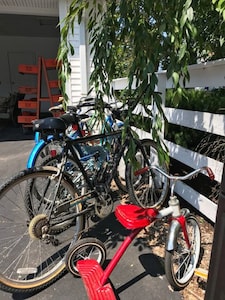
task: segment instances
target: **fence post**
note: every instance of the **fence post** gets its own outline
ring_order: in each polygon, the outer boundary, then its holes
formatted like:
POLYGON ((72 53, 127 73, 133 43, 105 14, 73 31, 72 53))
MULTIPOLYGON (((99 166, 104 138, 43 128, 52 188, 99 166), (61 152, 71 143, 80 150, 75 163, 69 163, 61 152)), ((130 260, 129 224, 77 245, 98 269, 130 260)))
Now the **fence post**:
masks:
POLYGON ((214 231, 214 237, 213 242, 210 262, 208 275, 208 279, 205 297, 205 300, 215 300, 213 299, 221 300, 225 300, 225 283, 224 279, 225 261, 225 166, 224 164, 220 193, 218 203, 217 214, 215 226, 214 231))

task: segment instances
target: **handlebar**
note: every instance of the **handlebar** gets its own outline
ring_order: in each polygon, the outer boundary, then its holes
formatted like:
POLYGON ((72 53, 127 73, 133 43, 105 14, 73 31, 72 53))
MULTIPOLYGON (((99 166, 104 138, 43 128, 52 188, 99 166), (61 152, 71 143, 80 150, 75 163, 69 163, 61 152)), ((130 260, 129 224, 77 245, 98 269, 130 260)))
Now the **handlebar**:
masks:
POLYGON ((183 176, 178 176, 170 175, 166 173, 161 169, 159 167, 153 166, 147 166, 149 167, 145 167, 134 172, 135 175, 137 176, 143 174, 149 170, 152 169, 156 170, 164 176, 173 181, 183 181, 189 179, 190 179, 196 176, 200 173, 204 173, 207 172, 208 177, 213 181, 215 177, 214 173, 213 172, 210 167, 205 166, 195 170, 183 176))
MULTIPOLYGON (((69 113, 78 114, 78 110, 84 107, 90 107, 90 108, 87 112, 95 108, 96 103, 94 98, 81 98, 80 102, 76 105, 73 105, 67 106, 67 109, 65 113, 69 113)), ((117 118, 120 118, 122 111, 121 109, 115 108, 111 105, 116 104, 117 104, 117 102, 109 104, 110 103, 103 102, 104 106, 105 109, 109 109, 112 114, 117 118)), ((49 108, 49 111, 52 112, 62 112, 64 111, 63 106, 64 105, 60 104, 49 108)))

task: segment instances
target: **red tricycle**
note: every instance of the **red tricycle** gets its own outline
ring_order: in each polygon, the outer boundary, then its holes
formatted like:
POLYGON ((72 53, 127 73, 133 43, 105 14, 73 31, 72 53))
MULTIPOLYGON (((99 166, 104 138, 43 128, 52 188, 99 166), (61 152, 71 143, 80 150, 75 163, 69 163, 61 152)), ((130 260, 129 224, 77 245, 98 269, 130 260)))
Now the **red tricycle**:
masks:
MULTIPOLYGON (((94 300, 116 299, 113 289, 108 280, 113 270, 128 247, 142 229, 146 229, 157 220, 164 218, 168 216, 169 227, 166 245, 165 258, 165 273, 169 283, 175 290, 179 290, 187 286, 195 271, 199 259, 201 244, 201 238, 200 229, 196 217, 190 213, 188 209, 180 209, 180 204, 178 199, 174 194, 174 187, 177 181, 191 179, 199 173, 206 171, 211 180, 215 178, 210 168, 205 167, 195 170, 184 176, 172 176, 167 174, 157 167, 151 166, 169 179, 171 183, 171 191, 170 198, 168 202, 169 206, 161 209, 153 208, 143 208, 132 204, 118 205, 115 210, 115 215, 119 222, 126 228, 130 230, 130 234, 126 237, 104 271, 102 265, 106 258, 106 250, 103 243, 99 240, 94 238, 84 238, 74 244, 68 251, 66 257, 66 264, 69 271, 75 275, 82 277, 89 299, 94 300)), ((145 168, 140 170, 136 171, 136 175, 149 171, 145 168)))

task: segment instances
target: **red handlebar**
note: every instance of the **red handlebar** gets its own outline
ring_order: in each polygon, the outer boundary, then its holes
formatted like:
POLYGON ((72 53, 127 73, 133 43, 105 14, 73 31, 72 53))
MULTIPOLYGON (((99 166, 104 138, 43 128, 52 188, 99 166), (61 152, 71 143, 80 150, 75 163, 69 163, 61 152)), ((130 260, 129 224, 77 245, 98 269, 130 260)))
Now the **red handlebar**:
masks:
POLYGON ((210 179, 213 181, 215 178, 215 176, 212 170, 210 169, 212 168, 206 167, 206 170, 210 179))

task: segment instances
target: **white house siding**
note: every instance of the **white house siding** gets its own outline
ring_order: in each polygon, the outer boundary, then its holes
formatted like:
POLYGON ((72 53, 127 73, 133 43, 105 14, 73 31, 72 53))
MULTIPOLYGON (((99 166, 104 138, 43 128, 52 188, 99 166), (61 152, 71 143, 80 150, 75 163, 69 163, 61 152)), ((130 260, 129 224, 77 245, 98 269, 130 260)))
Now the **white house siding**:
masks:
POLYGON ((81 90, 81 74, 80 59, 78 58, 72 58, 71 60, 71 64, 72 70, 70 82, 71 84, 71 100, 70 102, 75 104, 76 103, 78 102, 82 95, 81 90))
MULTIPOLYGON (((69 97, 69 103, 74 104, 78 102, 80 98, 86 96, 88 91, 88 85, 89 63, 86 62, 89 61, 87 47, 87 41, 85 27, 85 19, 81 24, 75 23, 74 30, 73 34, 69 34, 68 39, 74 49, 74 55, 69 57, 70 62, 72 71, 70 77, 67 81, 67 85, 66 90, 67 94, 69 97)), ((61 28, 63 25, 62 20, 65 18, 71 2, 70 0, 59 0, 59 15, 61 23, 61 28)))

